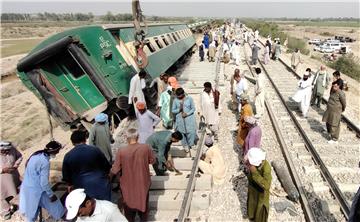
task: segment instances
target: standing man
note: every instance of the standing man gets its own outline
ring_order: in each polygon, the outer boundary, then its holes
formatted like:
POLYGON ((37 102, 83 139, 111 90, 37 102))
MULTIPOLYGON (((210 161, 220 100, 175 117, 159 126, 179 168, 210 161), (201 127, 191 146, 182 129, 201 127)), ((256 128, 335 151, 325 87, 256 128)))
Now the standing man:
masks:
POLYGON ((243 155, 246 155, 248 151, 251 147, 261 147, 261 143, 262 131, 258 124, 258 122, 256 118, 252 116, 245 116, 244 120, 247 128, 249 130, 244 142, 244 151, 243 155))
POLYGON ((146 104, 143 102, 138 101, 136 104, 136 109, 137 107, 136 114, 137 118, 139 121, 138 134, 139 132, 139 143, 143 144, 144 143, 145 143, 148 137, 153 134, 155 128, 157 124, 161 121, 159 117, 150 111, 146 109, 146 104))
POLYGON ((201 95, 200 99, 201 109, 201 113, 204 117, 205 118, 205 122, 210 130, 216 141, 218 140, 219 121, 219 117, 221 114, 221 109, 222 109, 220 101, 220 94, 217 90, 212 88, 212 86, 210 82, 205 82, 204 85, 204 89, 201 95))
POLYGON ((0 141, 0 168, 1 198, 1 215, 2 219, 7 220, 11 219, 12 214, 16 211, 16 206, 9 202, 18 194, 17 189, 20 184, 20 176, 18 170, 18 168, 23 159, 21 154, 10 142, 4 141, 0 141))
POLYGON ((292 54, 291 61, 291 65, 292 69, 296 72, 299 64, 301 63, 300 53, 299 49, 296 48, 294 52, 292 54))
POLYGON ((339 85, 340 90, 343 90, 344 84, 344 82, 341 78, 340 73, 337 69, 334 73, 333 71, 333 82, 337 81, 339 85))
POLYGON ((279 59, 281 52, 281 46, 280 41, 279 39, 275 45, 274 57, 276 57, 273 59, 278 60, 279 59))
POLYGON ((138 141, 139 135, 136 129, 129 129, 127 132, 127 136, 128 146, 118 151, 116 158, 111 170, 110 177, 111 178, 115 175, 121 172, 119 179, 121 192, 123 197, 124 211, 125 216, 129 222, 135 221, 136 214, 138 214, 141 221, 146 221, 148 216, 148 210, 149 192, 151 181, 149 169, 149 164, 154 164, 155 160, 155 156, 148 144, 139 144, 138 141))
POLYGON ((69 222, 76 218, 76 222, 92 222, 96 221, 107 222, 127 222, 127 220, 121 213, 118 206, 109 201, 103 200, 99 200, 92 198, 86 194, 84 189, 77 189, 70 192, 66 198, 65 205, 67 209, 67 213, 66 218, 69 222))
POLYGON ((236 85, 240 79, 240 71, 237 67, 234 71, 234 73, 230 79, 230 92, 232 100, 231 109, 234 110, 232 111, 237 110, 238 106, 238 101, 236 93, 236 85))
POLYGON ((111 200, 111 186, 108 175, 111 166, 102 152, 98 148, 86 144, 86 133, 82 131, 74 131, 71 136, 71 140, 74 146, 64 157, 62 169, 63 180, 68 183, 69 189, 84 188, 86 193, 93 198, 104 200, 111 200))
POLYGON ((271 171, 271 167, 267 160, 265 159, 266 153, 259 148, 254 147, 249 149, 247 156, 248 161, 250 165, 249 170, 251 171, 248 175, 248 189, 247 208, 249 219, 256 222, 266 222, 268 217, 269 211, 269 203, 271 180, 272 180, 271 171))
POLYGON ((111 142, 113 142, 113 139, 111 134, 110 131, 108 123, 108 115, 104 113, 101 113, 95 116, 95 122, 93 126, 90 131, 89 138, 89 145, 91 145, 96 147, 100 149, 102 153, 103 153, 110 164, 112 163, 112 159, 111 142))
POLYGON ((215 58, 216 50, 217 46, 216 48, 215 40, 214 42, 213 40, 209 46, 209 62, 215 62, 215 58))
POLYGON ((330 78, 327 73, 326 70, 325 66, 321 65, 320 69, 316 74, 313 83, 314 87, 312 95, 311 104, 311 105, 315 105, 316 102, 317 107, 320 108, 320 104, 324 93, 325 88, 327 89, 330 82, 330 78))
POLYGON ((294 101, 300 103, 300 108, 302 112, 303 117, 305 118, 307 117, 307 113, 310 107, 310 103, 312 91, 312 85, 313 79, 311 75, 311 69, 307 67, 306 72, 303 77, 299 82, 298 85, 299 89, 298 90, 292 98, 294 101))
POLYGON ((175 142, 175 143, 179 141, 183 138, 182 134, 178 131, 173 132, 169 131, 160 131, 156 132, 147 139, 146 144, 150 145, 150 146, 155 154, 156 158, 156 162, 153 163, 153 166, 154 170, 158 176, 164 175, 166 171, 166 166, 168 159, 168 153, 170 149, 171 144, 175 142))
POLYGON ((269 41, 269 40, 266 41, 265 50, 263 55, 264 57, 263 62, 266 66, 269 62, 270 60, 270 53, 271 45, 269 41))
POLYGON ((168 82, 169 74, 165 73, 161 73, 159 77, 155 78, 151 83, 149 87, 152 88, 156 83, 157 89, 157 102, 159 101, 161 93, 165 91, 168 85, 168 82))
POLYGON ((129 95, 128 102, 129 104, 133 104, 135 105, 137 101, 145 102, 145 98, 143 92, 143 90, 146 86, 145 78, 147 74, 144 70, 140 70, 140 71, 137 75, 133 76, 130 82, 129 95))
POLYGON ((255 103, 256 113, 256 117, 259 118, 263 115, 265 108, 265 77, 263 73, 262 75, 261 69, 257 67, 256 69, 255 67, 255 71, 257 75, 256 83, 255 88, 255 103))
POLYGON ((258 52, 260 49, 261 48, 257 45, 257 41, 255 39, 251 47, 252 48, 251 65, 255 65, 257 64, 258 56, 258 52))
POLYGON ((195 115, 195 105, 192 98, 189 96, 185 95, 183 88, 178 88, 175 92, 177 98, 173 101, 172 112, 175 116, 176 121, 175 122, 175 130, 181 132, 183 137, 182 142, 183 147, 184 147, 186 152, 189 152, 192 146, 196 145, 197 135, 197 129, 195 115))
POLYGON ((232 53, 232 58, 235 62, 236 66, 239 66, 240 64, 240 45, 237 40, 236 42, 235 40, 235 42, 232 46, 230 50, 231 55, 232 53))
POLYGON ((237 143, 244 148, 244 142, 249 130, 247 125, 245 122, 245 117, 249 117, 254 115, 253 114, 252 108, 249 102, 250 102, 249 96, 246 94, 242 94, 240 98, 240 103, 241 101, 242 106, 240 114, 239 126, 237 138, 237 143))
POLYGON ((322 121, 327 123, 326 124, 327 132, 328 132, 330 136, 330 141, 329 139, 328 143, 333 144, 337 144, 339 139, 340 127, 341 113, 345 111, 346 105, 346 99, 345 94, 342 90, 341 91, 339 85, 341 84, 337 81, 336 81, 332 83, 332 88, 330 96, 328 101, 327 108, 324 114, 322 121))
POLYGON ((205 47, 204 42, 203 40, 199 47, 199 52, 200 62, 204 61, 205 51, 205 47))
POLYGON ((59 152, 63 145, 55 141, 51 141, 46 145, 45 149, 37 151, 31 155, 25 165, 25 169, 24 178, 20 190, 20 212, 26 217, 27 221, 35 221, 38 215, 41 208, 45 208, 52 217, 57 220, 61 219, 65 215, 65 210, 63 206, 60 201, 51 189, 49 182, 50 162, 50 158, 54 158, 59 152))
POLYGON ((245 80, 245 75, 243 71, 235 80, 237 82, 236 85, 236 89, 235 87, 236 94, 238 101, 238 112, 241 112, 242 103, 240 101, 241 95, 246 94, 247 92, 248 86, 246 78, 245 80))

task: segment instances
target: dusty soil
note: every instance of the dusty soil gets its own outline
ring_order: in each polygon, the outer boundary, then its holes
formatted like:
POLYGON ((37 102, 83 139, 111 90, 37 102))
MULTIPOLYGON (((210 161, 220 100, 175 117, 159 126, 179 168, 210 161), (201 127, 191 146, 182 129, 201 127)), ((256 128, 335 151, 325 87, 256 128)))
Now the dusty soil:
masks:
MULTIPOLYGON (((307 43, 309 39, 320 39, 322 40, 330 38, 334 38, 335 35, 348 37, 356 39, 356 41, 352 43, 345 43, 350 46, 352 51, 354 55, 359 57, 360 53, 360 28, 348 27, 326 27, 304 26, 297 26, 294 24, 281 24, 280 22, 279 26, 286 32, 291 36, 304 39, 307 43), (320 35, 327 32, 333 35, 328 36, 320 35)), ((321 57, 322 53, 316 52, 313 51, 314 46, 309 44, 309 49, 311 49, 311 54, 316 55, 321 57)))

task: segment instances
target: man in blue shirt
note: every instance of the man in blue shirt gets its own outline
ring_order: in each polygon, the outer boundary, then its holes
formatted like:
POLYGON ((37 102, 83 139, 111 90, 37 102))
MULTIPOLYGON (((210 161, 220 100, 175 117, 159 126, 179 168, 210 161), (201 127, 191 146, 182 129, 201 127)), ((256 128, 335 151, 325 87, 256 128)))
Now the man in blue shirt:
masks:
POLYGON ((25 215, 27 221, 35 221, 39 213, 39 208, 45 208, 54 219, 58 220, 63 217, 65 213, 65 209, 59 200, 51 189, 49 182, 50 163, 49 159, 53 157, 58 153, 61 148, 61 144, 55 141, 52 141, 47 144, 45 149, 37 151, 33 154, 29 158, 25 165, 25 169, 24 178, 20 190, 20 212, 25 215))
POLYGON ((80 131, 74 131, 71 136, 71 141, 75 147, 64 156, 62 171, 63 180, 66 181, 71 189, 84 188, 86 193, 93 198, 101 200, 111 200, 111 185, 108 176, 111 166, 102 152, 98 148, 86 144, 86 132, 80 131))

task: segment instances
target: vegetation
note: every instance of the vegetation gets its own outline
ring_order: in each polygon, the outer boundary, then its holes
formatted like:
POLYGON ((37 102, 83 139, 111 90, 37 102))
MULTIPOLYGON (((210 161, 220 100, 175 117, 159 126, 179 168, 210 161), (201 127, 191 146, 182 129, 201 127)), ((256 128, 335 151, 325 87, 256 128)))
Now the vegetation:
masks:
POLYGON ((327 32, 323 32, 319 34, 322 36, 333 36, 333 34, 329 32, 325 31, 327 32))
POLYGON ((2 49, 1 52, 1 58, 2 58, 13 55, 25 53, 29 52, 35 46, 43 40, 41 39, 23 39, 19 40, 1 40, 2 49))
POLYGON ((340 72, 345 74, 358 81, 360 81, 360 63, 356 57, 352 54, 348 54, 350 55, 344 55, 340 57, 334 62, 329 62, 328 65, 329 66, 334 69, 339 70, 340 72))
POLYGON ((2 13, 1 16, 1 22, 22 22, 41 21, 91 21, 94 17, 95 16, 91 13, 86 13, 88 14, 82 13, 52 13, 44 12, 46 13, 29 14, 23 13, 25 14, 19 13, 2 13))
POLYGON ((246 24, 246 26, 253 29, 254 30, 259 30, 260 35, 265 36, 266 36, 270 35, 273 39, 275 38, 279 38, 282 43, 287 39, 288 39, 288 43, 287 47, 293 52, 296 48, 299 49, 302 54, 304 54, 308 55, 310 52, 305 41, 304 40, 292 37, 289 36, 280 29, 278 25, 274 23, 270 23, 262 21, 256 20, 244 20, 246 21, 242 21, 246 24))
POLYGON ((307 46, 306 42, 301 39, 296 38, 294 37, 290 37, 289 35, 288 39, 288 43, 287 47, 292 50, 297 49, 299 49, 302 54, 308 55, 310 52, 310 51, 307 47, 307 46))

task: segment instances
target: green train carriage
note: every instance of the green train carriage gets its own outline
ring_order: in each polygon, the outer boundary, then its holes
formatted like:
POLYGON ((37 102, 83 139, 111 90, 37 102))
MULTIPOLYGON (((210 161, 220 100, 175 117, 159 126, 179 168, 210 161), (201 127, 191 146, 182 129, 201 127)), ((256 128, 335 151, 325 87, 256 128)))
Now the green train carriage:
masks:
MULTIPOLYGON (((106 110, 109 114, 114 111, 122 108, 116 101, 127 101, 127 97, 131 78, 139 71, 135 61, 134 28, 130 25, 119 25, 115 26, 88 26, 71 29, 52 36, 45 40, 37 46, 17 64, 17 75, 25 85, 29 89, 45 104, 50 114, 64 126, 73 125, 81 121, 90 122, 94 119, 95 115, 106 110)), ((145 70, 149 76, 149 80, 157 77, 168 69, 184 55, 190 52, 195 44, 195 39, 187 25, 183 24, 163 24, 161 25, 149 25, 145 42, 144 51, 147 56, 149 63, 145 70)))

